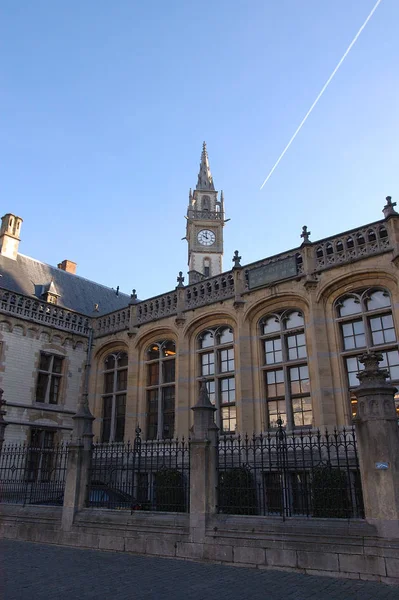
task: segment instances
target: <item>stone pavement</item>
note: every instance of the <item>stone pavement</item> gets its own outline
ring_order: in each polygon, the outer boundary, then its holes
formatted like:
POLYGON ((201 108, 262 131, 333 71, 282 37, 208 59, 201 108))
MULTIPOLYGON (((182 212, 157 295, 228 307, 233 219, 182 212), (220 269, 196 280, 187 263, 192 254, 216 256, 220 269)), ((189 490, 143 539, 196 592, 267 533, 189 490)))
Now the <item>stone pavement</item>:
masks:
POLYGON ((310 599, 327 600, 399 600, 399 587, 373 582, 304 575, 289 572, 261 570, 191 562, 174 559, 154 558, 120 553, 55 546, 9 540, 0 540, 0 600, 103 600, 306 600, 310 599))

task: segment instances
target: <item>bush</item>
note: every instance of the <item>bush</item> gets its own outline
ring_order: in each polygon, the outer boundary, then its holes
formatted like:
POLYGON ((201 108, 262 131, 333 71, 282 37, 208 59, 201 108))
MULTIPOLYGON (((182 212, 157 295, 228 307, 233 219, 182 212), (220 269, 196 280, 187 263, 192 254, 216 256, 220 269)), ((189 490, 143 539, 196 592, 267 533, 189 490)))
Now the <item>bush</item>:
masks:
POLYGON ((221 472, 219 478, 219 511, 228 514, 238 514, 253 515, 257 514, 257 507, 256 490, 253 476, 250 470, 245 467, 237 467, 227 471, 221 472))
POLYGON ((336 518, 349 518, 351 515, 348 493, 348 483, 346 473, 337 468, 327 466, 318 467, 313 471, 312 484, 313 517, 336 518))
POLYGON ((164 468, 155 473, 155 494, 156 508, 158 511, 181 512, 186 512, 186 497, 184 481, 182 473, 176 469, 164 468))

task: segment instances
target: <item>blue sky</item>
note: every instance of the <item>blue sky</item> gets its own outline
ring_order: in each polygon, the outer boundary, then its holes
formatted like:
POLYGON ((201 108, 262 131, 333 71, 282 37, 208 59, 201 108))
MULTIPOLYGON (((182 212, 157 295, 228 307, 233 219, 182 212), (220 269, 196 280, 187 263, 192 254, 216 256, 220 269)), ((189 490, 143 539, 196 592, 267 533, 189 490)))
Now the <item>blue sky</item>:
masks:
POLYGON ((383 0, 353 49, 295 141, 262 192, 259 187, 373 6, 376 0, 161 0, 93 0, 58 2, 51 0, 3 0, 0 24, 0 193, 2 214, 11 211, 24 219, 20 252, 54 265, 66 258, 78 262, 78 274, 129 293, 134 286, 142 299, 174 288, 178 271, 187 271, 187 245, 183 238, 189 188, 196 185, 202 142, 206 140, 216 189, 224 189, 226 213, 224 270, 230 269, 233 250, 239 249, 244 264, 299 245, 302 225, 307 224, 314 240, 382 218, 385 195, 391 194, 399 203, 399 39, 397 32, 399 1, 383 0))

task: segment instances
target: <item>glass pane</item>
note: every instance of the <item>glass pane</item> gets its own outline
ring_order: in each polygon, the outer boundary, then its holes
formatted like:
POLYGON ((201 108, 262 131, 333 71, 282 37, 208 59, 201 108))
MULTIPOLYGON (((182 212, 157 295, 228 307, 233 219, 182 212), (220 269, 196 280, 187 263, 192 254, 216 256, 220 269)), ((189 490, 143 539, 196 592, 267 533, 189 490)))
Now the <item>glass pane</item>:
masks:
POLYGON ((53 359, 53 366, 52 370, 54 374, 55 373, 60 374, 62 370, 63 358, 54 356, 53 359))
POLYGON ((339 308, 339 314, 341 317, 349 315, 356 314, 362 312, 360 301, 356 298, 348 297, 341 301, 339 308))
POLYGON ((115 434, 115 438, 114 438, 116 442, 123 442, 124 438, 125 422, 126 400, 126 395, 124 394, 116 397, 116 415, 115 434))
POLYGON ((61 378, 55 375, 52 375, 51 380, 49 399, 49 403, 53 404, 57 404, 58 403, 59 395, 60 390, 61 378))
POLYGON ((214 353, 212 352, 210 353, 205 353, 201 355, 201 375, 205 376, 212 375, 213 375, 215 371, 214 366, 214 353))
POLYGON ((120 353, 118 357, 118 368, 126 366, 128 366, 128 357, 127 353, 123 353, 125 352, 121 353, 120 353))
POLYGON ((236 428, 236 407, 232 406, 221 407, 221 418, 222 430, 224 433, 229 432, 234 432, 236 428))
POLYGON ((273 364, 277 363, 282 362, 282 347, 281 338, 276 338, 265 341, 265 358, 266 364, 273 364))
POLYGON ((300 313, 296 312, 291 312, 288 316, 285 321, 285 327, 286 329, 290 329, 304 326, 304 321, 303 317, 300 313))
POLYGON ((165 357, 171 357, 176 355, 176 347, 174 342, 172 341, 165 341, 162 347, 163 355, 165 357))
POLYGON ((127 369, 123 369, 117 372, 117 388, 116 386, 117 391, 127 390, 127 376, 128 372, 127 369))
POLYGON ((147 365, 147 385, 150 386, 154 385, 158 385, 159 381, 159 362, 155 362, 147 365))
POLYGON ((220 370, 222 373, 227 372, 234 371, 234 350, 231 348, 227 350, 223 350, 219 351, 220 363, 220 370))
POLYGON ((172 359, 171 360, 167 360, 163 361, 163 383, 170 383, 175 381, 175 361, 176 360, 172 359))
POLYGON ((174 410, 175 404, 175 390, 174 386, 170 386, 162 389, 163 407, 163 411, 169 411, 174 410))
POLYGON ((280 417, 285 427, 287 421, 285 403, 286 402, 283 400, 267 402, 268 416, 268 427, 277 427, 278 424, 277 421, 280 417))
POLYGON ((227 328, 224 328, 219 334, 219 342, 217 343, 221 344, 232 343, 233 341, 233 333, 231 329, 227 328))
POLYGON ((115 358, 113 354, 109 355, 105 358, 104 365, 105 370, 115 369, 115 358))
POLYGON ((155 343, 148 348, 147 353, 147 360, 154 360, 159 358, 160 354, 159 345, 155 343))
POLYGON ((235 380, 233 376, 232 378, 228 378, 220 380, 221 402, 222 404, 235 402, 235 380))
POLYGON ((49 376, 49 375, 43 373, 39 373, 36 388, 36 394, 35 401, 38 402, 45 402, 46 398, 46 394, 49 376))
POLYGON ((45 371, 49 371, 51 367, 51 355, 41 354, 40 359, 40 364, 39 369, 45 371))
POLYGON ((111 373, 105 373, 104 378, 104 393, 111 393, 113 392, 114 372, 109 372, 111 373))
POLYGON ((215 404, 216 399, 215 392, 215 381, 213 380, 211 380, 206 382, 209 397, 210 401, 214 406, 215 404))
POLYGON ((147 409, 149 413, 157 413, 158 409, 158 390, 148 390, 147 393, 147 409))
POLYGON ((276 316, 271 316, 266 319, 263 324, 263 334, 267 334, 275 332, 280 331, 280 323, 276 316))
POLYGON ((212 332, 208 331, 201 335, 199 339, 200 343, 200 348, 205 348, 212 347, 214 344, 214 336, 212 332))
POLYGON ((367 302, 367 310, 372 311, 370 310, 375 310, 379 309, 383 307, 389 307, 391 304, 389 294, 380 290, 372 293, 369 300, 367 302))

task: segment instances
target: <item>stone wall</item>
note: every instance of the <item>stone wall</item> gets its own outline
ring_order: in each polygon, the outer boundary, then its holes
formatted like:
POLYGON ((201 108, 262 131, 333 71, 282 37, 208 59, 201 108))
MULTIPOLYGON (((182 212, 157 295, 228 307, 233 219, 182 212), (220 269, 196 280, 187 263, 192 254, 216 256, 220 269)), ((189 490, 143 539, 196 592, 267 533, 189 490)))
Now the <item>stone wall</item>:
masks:
POLYGON ((68 531, 60 530, 62 508, 42 507, 22 507, 10 505, 1 505, 0 537, 10 539, 141 554, 213 562, 264 569, 276 569, 328 576, 379 581, 392 584, 399 584, 399 540, 383 539, 377 536, 375 528, 363 521, 289 519, 284 522, 273 518, 215 515, 208 521, 205 538, 201 541, 193 541, 189 526, 189 515, 174 513, 132 513, 121 511, 83 509, 77 516, 73 527, 68 531))

